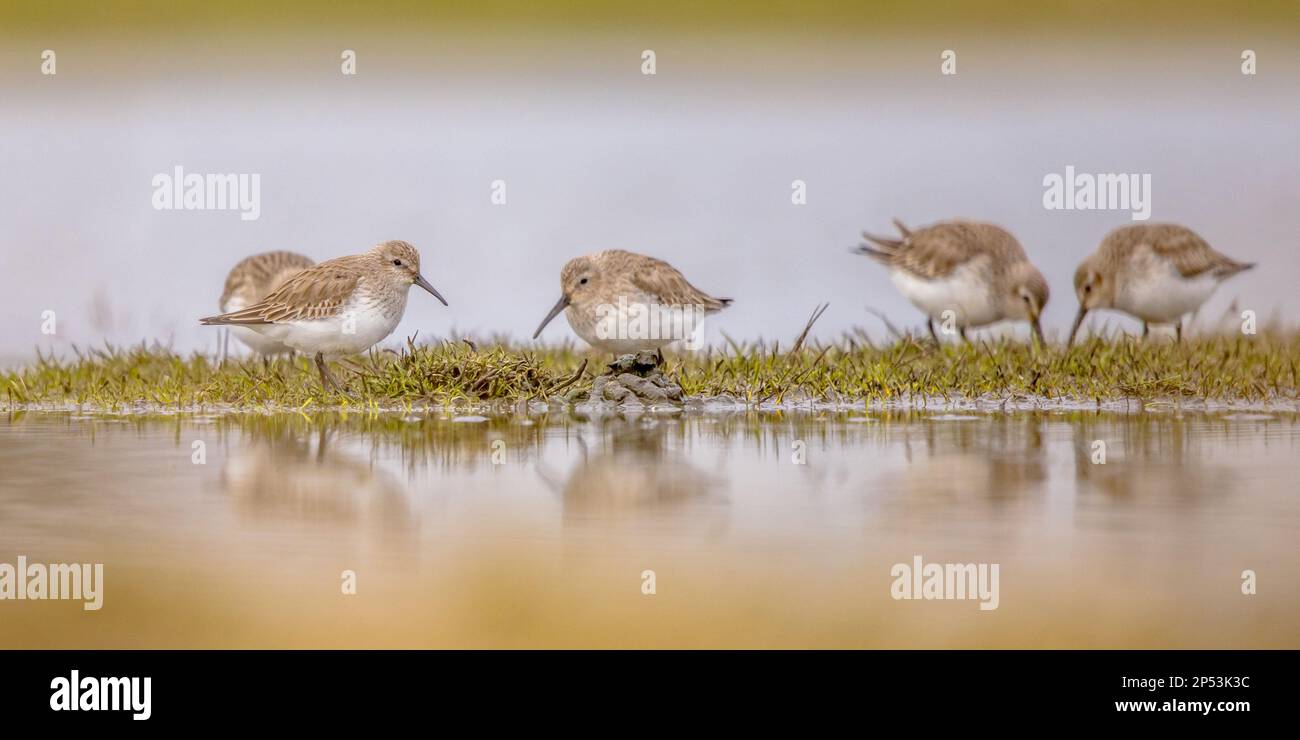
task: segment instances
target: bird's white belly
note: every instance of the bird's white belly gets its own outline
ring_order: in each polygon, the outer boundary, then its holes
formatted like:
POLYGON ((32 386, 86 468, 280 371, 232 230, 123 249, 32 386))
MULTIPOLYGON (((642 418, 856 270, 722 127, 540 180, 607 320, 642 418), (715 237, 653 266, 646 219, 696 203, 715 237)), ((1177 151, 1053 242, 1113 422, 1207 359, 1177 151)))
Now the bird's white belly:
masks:
POLYGON ((1208 273, 1192 278, 1184 278, 1172 265, 1162 269, 1156 269, 1139 278, 1132 278, 1119 285, 1115 303, 1116 307, 1145 321, 1155 323, 1171 323, 1196 310, 1211 296, 1219 281, 1208 273))
POLYGON ((255 352, 264 355, 286 354, 293 349, 281 342, 262 335, 255 331, 246 327, 236 326, 230 326, 231 335, 255 352))
POLYGON ((689 338, 704 319, 704 308, 691 306, 667 306, 656 303, 651 296, 628 296, 624 301, 594 306, 570 306, 566 311, 566 318, 577 335, 593 347, 616 354, 634 353, 643 350, 655 350, 668 345, 675 341, 689 338))
MULTIPOLYGON (((229 326, 230 334, 257 353, 265 355, 284 354, 290 352, 291 348, 280 342, 265 336, 250 328, 239 326, 229 326)), ((220 307, 222 314, 241 310, 247 307, 247 303, 238 297, 233 297, 220 307)))
POLYGON ((958 326, 979 327, 1002 319, 1000 310, 993 300, 983 273, 968 266, 963 266, 956 269, 947 277, 936 279, 925 279, 903 270, 893 270, 891 280, 900 293, 935 322, 949 318, 944 315, 946 311, 952 311, 954 323, 958 326))
POLYGON ((376 304, 363 301, 354 301, 351 305, 333 317, 263 325, 252 325, 254 329, 266 337, 308 354, 345 355, 363 352, 389 336, 399 323, 402 315, 402 309, 386 311, 376 304))

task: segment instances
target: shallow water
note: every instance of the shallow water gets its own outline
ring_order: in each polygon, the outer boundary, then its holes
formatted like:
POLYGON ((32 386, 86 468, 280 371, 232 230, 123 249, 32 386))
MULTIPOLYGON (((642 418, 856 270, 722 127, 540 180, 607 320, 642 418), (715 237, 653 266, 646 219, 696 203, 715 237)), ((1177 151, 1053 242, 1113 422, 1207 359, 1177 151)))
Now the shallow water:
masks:
POLYGON ((1294 546, 1300 532, 1300 414, 1275 413, 751 413, 619 416, 253 415, 150 417, 27 413, 0 419, 0 562, 102 562, 105 568, 103 609, 91 612, 69 601, 0 601, 0 647, 833 646, 890 647, 1300 647, 1300 576, 1294 546), (997 609, 981 610, 974 600, 894 600, 890 568, 920 555, 928 563, 997 563, 1001 575, 997 609), (1242 595, 1242 570, 1257 573, 1258 594, 1242 595), (356 595, 342 593, 343 571, 356 572, 356 595), (1097 439, 1106 443, 1106 464, 1092 462, 1097 439), (655 594, 643 594, 644 571, 654 570, 655 594))

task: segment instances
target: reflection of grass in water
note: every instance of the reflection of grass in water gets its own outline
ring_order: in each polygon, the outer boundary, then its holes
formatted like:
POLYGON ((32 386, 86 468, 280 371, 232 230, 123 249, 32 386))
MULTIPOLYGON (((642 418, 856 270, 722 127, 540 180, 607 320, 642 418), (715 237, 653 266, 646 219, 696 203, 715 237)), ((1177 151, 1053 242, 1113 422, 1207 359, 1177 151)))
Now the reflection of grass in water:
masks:
MULTIPOLYGON (((669 359, 667 370, 691 396, 728 396, 745 403, 780 402, 800 399, 892 401, 920 398, 953 399, 1039 397, 1077 401, 1176 398, 1214 400, 1296 399, 1300 366, 1300 334, 1263 333, 1256 336, 1199 337, 1181 344, 1094 339, 1067 350, 1058 346, 1046 350, 1006 341, 942 347, 907 338, 882 347, 851 337, 830 345, 814 343, 791 353, 762 343, 683 354, 669 359)), ((74 404, 112 410, 142 404, 165 408, 208 406, 291 409, 332 406, 355 409, 552 399, 569 386, 584 356, 571 347, 533 348, 444 343, 406 347, 401 353, 383 352, 336 363, 351 392, 348 397, 323 393, 315 370, 306 359, 220 364, 203 355, 181 356, 156 347, 92 350, 70 360, 42 358, 28 368, 0 374, 0 388, 7 405, 74 404)), ((591 355, 588 376, 607 358, 591 355)))

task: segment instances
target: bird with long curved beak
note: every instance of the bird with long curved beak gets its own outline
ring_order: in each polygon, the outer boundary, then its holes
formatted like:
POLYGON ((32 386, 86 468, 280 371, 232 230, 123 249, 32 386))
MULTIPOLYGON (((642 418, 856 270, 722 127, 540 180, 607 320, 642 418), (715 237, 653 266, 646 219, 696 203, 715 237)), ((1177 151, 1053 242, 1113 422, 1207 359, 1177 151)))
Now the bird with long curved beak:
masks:
POLYGON ((384 242, 361 254, 335 258, 309 267, 295 274, 260 301, 244 309, 200 319, 203 325, 227 325, 244 327, 291 348, 314 356, 324 386, 328 389, 343 389, 326 367, 325 357, 359 353, 382 341, 397 327, 404 314, 409 288, 413 285, 423 288, 446 306, 448 301, 420 274, 420 254, 412 244, 399 240, 384 242))
POLYGON ((1149 334, 1151 324, 1173 324, 1177 340, 1181 340, 1183 316, 1196 310, 1209 298, 1220 283, 1255 265, 1237 261, 1218 252, 1192 230, 1178 224, 1133 224, 1114 230, 1104 238, 1097 250, 1080 264, 1074 276, 1074 285, 1079 307, 1066 345, 1071 347, 1088 313, 1098 309, 1112 309, 1130 314, 1143 322, 1143 337, 1149 334))
POLYGON ((694 338, 706 316, 718 312, 732 303, 732 299, 712 297, 690 284, 676 268, 660 259, 621 250, 607 250, 571 259, 561 270, 561 296, 534 332, 533 338, 537 339, 545 327, 562 312, 577 335, 593 347, 620 355, 646 350, 657 351, 675 341, 694 338))

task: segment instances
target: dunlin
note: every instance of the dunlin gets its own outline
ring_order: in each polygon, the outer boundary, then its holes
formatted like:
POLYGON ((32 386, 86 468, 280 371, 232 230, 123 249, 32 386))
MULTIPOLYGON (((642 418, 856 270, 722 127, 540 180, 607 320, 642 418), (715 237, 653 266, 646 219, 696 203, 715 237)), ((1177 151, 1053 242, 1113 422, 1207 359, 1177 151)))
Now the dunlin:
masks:
MULTIPOLYGON (((283 284, 286 280, 314 263, 309 257, 286 251, 273 251, 249 256, 236 264, 227 276, 219 304, 220 312, 227 313, 240 311, 257 303, 283 284)), ((249 328, 232 326, 230 332, 244 344, 259 354, 268 355, 288 353, 293 350, 281 342, 268 338, 249 328)))
POLYGON ((409 287, 417 284, 447 306, 446 301, 421 274, 419 252, 406 241, 386 241, 361 254, 335 258, 304 269, 256 304, 237 311, 200 319, 204 325, 228 325, 245 327, 294 349, 313 355, 325 388, 341 389, 325 365, 325 357, 362 352, 387 337, 396 327, 404 315, 409 287))
POLYGON ((562 269, 560 279, 562 296, 538 327, 532 338, 537 338, 548 323, 562 311, 576 334, 593 347, 619 355, 647 350, 656 351, 676 340, 691 338, 705 316, 721 310, 731 303, 731 299, 713 297, 692 286, 677 269, 662 260, 621 250, 607 250, 572 259, 562 269))
POLYGON ((1143 322, 1143 336, 1149 334, 1149 324, 1174 324, 1177 338, 1181 339, 1182 317, 1198 309, 1222 281, 1255 265, 1236 261, 1216 251, 1191 229, 1175 224, 1137 224, 1119 228, 1107 235, 1097 250, 1080 264, 1075 273, 1074 284, 1080 306, 1067 343, 1072 343, 1087 313, 1094 309, 1114 309, 1131 314, 1143 322))
POLYGON ((894 239, 862 234, 872 245, 862 244, 857 251, 889 267, 894 286, 914 305, 925 313, 929 331, 937 343, 934 322, 950 320, 965 340, 967 328, 975 328, 1004 320, 1028 320, 1039 342, 1043 339, 1039 318, 1049 298, 1048 285, 1042 274, 1030 263, 1022 247, 1010 233, 996 225, 960 220, 942 222, 912 231, 895 219, 902 238, 894 239))

